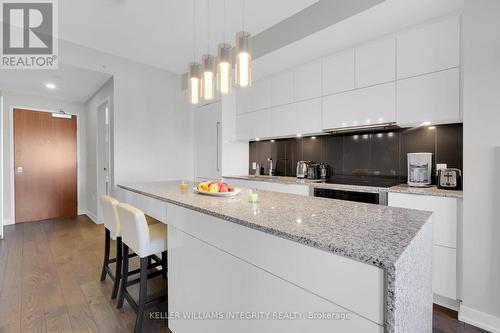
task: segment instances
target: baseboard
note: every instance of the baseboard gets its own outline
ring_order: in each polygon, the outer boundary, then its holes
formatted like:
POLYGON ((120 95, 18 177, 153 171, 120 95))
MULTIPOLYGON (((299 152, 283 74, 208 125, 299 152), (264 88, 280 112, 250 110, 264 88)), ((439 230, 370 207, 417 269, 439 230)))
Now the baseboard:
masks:
POLYGON ((93 213, 87 210, 85 210, 84 215, 87 215, 91 221, 92 220, 95 224, 103 224, 99 222, 97 216, 93 214, 93 213))
POLYGON ((441 306, 458 312, 459 310, 459 302, 456 300, 451 299, 440 295, 434 294, 433 297, 433 303, 434 303, 441 306))
POLYGON ((461 305, 459 313, 459 320, 475 326, 494 333, 500 333, 500 318, 471 308, 461 305))
POLYGON ((5 226, 14 224, 12 220, 10 219, 3 219, 3 225, 5 226))

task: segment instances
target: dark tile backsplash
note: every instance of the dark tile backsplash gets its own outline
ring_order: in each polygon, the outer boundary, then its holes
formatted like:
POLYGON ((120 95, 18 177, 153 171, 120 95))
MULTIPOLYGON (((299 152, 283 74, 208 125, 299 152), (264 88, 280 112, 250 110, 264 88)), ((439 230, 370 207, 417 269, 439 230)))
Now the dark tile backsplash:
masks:
POLYGON ((437 163, 445 163, 450 167, 462 169, 463 163, 463 124, 454 124, 429 127, 420 127, 373 133, 345 134, 327 135, 312 137, 282 139, 269 141, 250 142, 250 160, 249 173, 253 175, 252 162, 261 163, 264 173, 268 174, 269 165, 268 158, 272 158, 278 175, 296 176, 296 162, 302 160, 328 164, 332 171, 332 178, 354 178, 359 181, 367 180, 371 177, 382 177, 395 178, 403 184, 407 179, 407 153, 416 152, 429 152, 433 154, 433 174, 437 163))

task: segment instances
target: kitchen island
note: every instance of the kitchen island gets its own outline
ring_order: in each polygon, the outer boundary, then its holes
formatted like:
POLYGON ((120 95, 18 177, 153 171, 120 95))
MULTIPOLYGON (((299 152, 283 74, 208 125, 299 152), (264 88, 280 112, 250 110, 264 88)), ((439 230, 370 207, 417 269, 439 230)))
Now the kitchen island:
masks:
POLYGON ((168 225, 168 247, 169 327, 174 333, 195 332, 431 332, 432 318, 431 262, 432 258, 432 215, 428 212, 273 192, 259 191, 259 203, 248 203, 245 188, 239 196, 228 198, 209 197, 179 188, 179 181, 117 185, 117 199, 134 205, 168 225))

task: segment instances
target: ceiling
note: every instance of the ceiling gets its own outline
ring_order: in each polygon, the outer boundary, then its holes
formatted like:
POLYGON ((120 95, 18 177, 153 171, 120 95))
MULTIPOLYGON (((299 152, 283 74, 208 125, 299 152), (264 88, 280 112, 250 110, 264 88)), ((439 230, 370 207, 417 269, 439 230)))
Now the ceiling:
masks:
MULTIPOLYGON (((215 55, 216 45, 223 40, 225 30, 227 41, 234 45, 234 34, 242 29, 243 0, 152 0, 145 1, 129 0, 86 0, 84 1, 59 1, 59 32, 60 38, 91 48, 162 68, 178 74, 186 72, 188 62, 193 61, 193 1, 196 3, 196 57, 198 61, 208 48, 207 41, 210 40, 210 52, 215 55), (224 26, 224 3, 226 3, 226 30, 224 26), (207 27, 210 21, 210 37, 207 27)), ((315 3, 318 0, 245 0, 245 29, 255 35, 315 3)))
POLYGON ((59 68, 56 70, 52 69, 48 70, 0 70, 0 90, 11 91, 54 98, 74 102, 85 102, 100 88, 112 77, 108 74, 88 70, 59 63, 59 68), (55 85, 55 89, 50 89, 46 87, 47 82, 55 85))
MULTIPOLYGON (((253 71, 255 79, 293 67, 298 65, 354 46, 420 24, 424 22, 448 15, 459 13, 463 10, 464 0, 387 0, 371 8, 287 45, 254 60, 254 66, 253 71)), ((319 13, 311 13, 311 16, 315 16, 319 13)))

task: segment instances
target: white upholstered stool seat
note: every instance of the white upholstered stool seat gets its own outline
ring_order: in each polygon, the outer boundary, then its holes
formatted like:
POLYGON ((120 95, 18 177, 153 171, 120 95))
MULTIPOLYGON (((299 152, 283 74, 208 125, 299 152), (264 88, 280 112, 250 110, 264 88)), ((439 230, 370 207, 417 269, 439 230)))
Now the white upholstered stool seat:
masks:
POLYGON ((121 236, 123 244, 123 261, 122 280, 120 286, 120 292, 117 305, 118 309, 122 307, 125 299, 137 313, 137 315, 134 332, 141 332, 142 324, 146 308, 167 300, 167 296, 166 292, 152 299, 147 299, 147 279, 161 274, 165 280, 167 276, 167 226, 162 223, 149 224, 145 215, 142 211, 131 205, 124 203, 119 203, 117 207, 118 214, 121 225, 121 236), (137 303, 128 292, 127 287, 132 284, 128 280, 129 273, 128 270, 128 255, 129 249, 133 250, 140 258, 139 299, 137 303), (152 266, 149 259, 156 257, 155 253, 161 253, 161 260, 152 266), (148 272, 149 269, 158 267, 161 264, 161 269, 154 272, 148 272))

